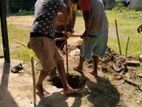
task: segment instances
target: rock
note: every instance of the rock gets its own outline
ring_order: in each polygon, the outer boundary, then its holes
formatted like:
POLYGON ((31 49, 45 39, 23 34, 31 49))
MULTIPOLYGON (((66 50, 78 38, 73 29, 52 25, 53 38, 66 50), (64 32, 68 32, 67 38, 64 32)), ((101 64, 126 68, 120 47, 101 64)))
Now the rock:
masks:
POLYGON ((78 38, 69 38, 68 43, 69 46, 71 47, 75 47, 80 48, 80 47, 82 43, 82 39, 78 38))
POLYGON ((138 100, 135 102, 138 104, 142 103, 138 100))
POLYGON ((142 62, 142 53, 139 57, 139 61, 142 62))
POLYGON ((140 66, 140 62, 135 60, 130 61, 128 60, 127 59, 126 64, 127 66, 131 66, 135 67, 140 66))
POLYGON ((113 69, 117 72, 119 73, 120 72, 125 69, 125 66, 122 64, 115 64, 114 66, 113 64, 113 69))
POLYGON ((128 73, 124 75, 127 77, 125 78, 131 78, 130 74, 128 73))
POLYGON ((80 54, 80 50, 77 48, 73 50, 68 54, 71 56, 81 55, 80 54))
POLYGON ((138 77, 142 78, 142 73, 141 73, 137 75, 140 76, 138 77))
POLYGON ((103 66, 102 69, 103 72, 106 73, 109 71, 107 66, 103 66))

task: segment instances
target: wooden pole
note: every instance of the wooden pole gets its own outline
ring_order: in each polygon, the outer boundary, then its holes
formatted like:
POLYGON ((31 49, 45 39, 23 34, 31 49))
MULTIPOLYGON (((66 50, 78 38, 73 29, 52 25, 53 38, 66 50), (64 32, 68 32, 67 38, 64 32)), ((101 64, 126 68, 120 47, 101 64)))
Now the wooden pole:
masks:
MULTIPOLYGON (((67 76, 69 74, 69 70, 68 59, 68 45, 67 38, 66 39, 66 64, 67 76)), ((65 37, 67 37, 67 21, 65 18, 65 37)))
POLYGON ((33 101, 34 107, 36 107, 36 86, 35 88, 36 84, 35 74, 34 63, 34 59, 32 55, 31 57, 31 62, 32 72, 33 84, 33 101))
POLYGON ((118 30, 117 21, 115 18, 115 22, 116 32, 117 38, 119 49, 120 55, 122 55, 120 42, 118 30))
POLYGON ((27 47, 27 45, 15 39, 14 40, 15 42, 25 47, 27 47))
POLYGON ((3 47, 4 57, 5 61, 9 63, 10 61, 9 46, 8 35, 7 26, 7 22, 6 18, 7 14, 7 1, 5 0, 1 0, 0 3, 0 15, 1 23, 2 37, 3 47))
POLYGON ((128 48, 130 37, 128 37, 126 47, 125 53, 125 57, 127 57, 128 48))

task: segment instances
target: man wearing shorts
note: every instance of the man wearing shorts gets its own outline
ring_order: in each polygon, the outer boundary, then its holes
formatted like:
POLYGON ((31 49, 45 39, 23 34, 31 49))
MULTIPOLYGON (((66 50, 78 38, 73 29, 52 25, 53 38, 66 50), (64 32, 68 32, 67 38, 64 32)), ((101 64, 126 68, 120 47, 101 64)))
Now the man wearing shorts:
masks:
POLYGON ((64 4, 63 1, 59 0, 37 0, 36 4, 35 5, 35 19, 32 26, 32 29, 30 33, 30 39, 29 44, 32 49, 36 55, 40 62, 42 67, 36 87, 41 97, 44 96, 43 91, 43 84, 42 86, 43 81, 47 76, 49 73, 50 72, 54 70, 55 66, 57 66, 61 79, 62 84, 64 89, 64 94, 68 95, 76 92, 76 90, 70 87, 67 81, 63 59, 58 50, 55 44, 54 37, 55 33, 54 29, 55 19, 57 15, 58 11, 62 11, 65 15, 66 17, 68 14, 67 8, 64 4))
MULTIPOLYGON (((105 13, 104 6, 102 0, 79 0, 79 2, 81 9, 83 13, 83 16, 85 24, 85 30, 83 34, 82 33, 83 42, 81 47, 81 51, 80 60, 78 66, 73 69, 80 72, 82 72, 83 68, 83 63, 85 59, 88 60, 90 60, 93 56, 94 63, 94 67, 93 72, 91 72, 92 75, 97 76, 98 76, 97 71, 98 61, 98 57, 103 56, 105 52, 107 46, 108 34, 108 21, 105 13)), ((76 1, 78 0, 74 0, 76 1)))

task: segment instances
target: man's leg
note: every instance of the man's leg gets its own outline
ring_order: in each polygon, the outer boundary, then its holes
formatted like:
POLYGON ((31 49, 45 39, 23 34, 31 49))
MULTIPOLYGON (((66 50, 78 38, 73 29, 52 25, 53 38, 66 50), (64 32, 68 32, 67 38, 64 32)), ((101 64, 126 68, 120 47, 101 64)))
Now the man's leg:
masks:
POLYGON ((42 84, 44 80, 47 76, 49 72, 47 72, 43 70, 41 70, 40 73, 37 83, 36 87, 38 91, 39 96, 42 97, 44 96, 44 92, 43 94, 44 91, 43 86, 42 84))
POLYGON ((91 72, 92 75, 97 76, 98 76, 97 70, 99 58, 97 57, 99 56, 93 55, 93 62, 94 60, 93 64, 94 62, 94 67, 93 72, 91 72))
POLYGON ((70 87, 70 85, 68 83, 65 71, 64 63, 63 60, 61 60, 57 62, 57 66, 60 76, 61 81, 64 89, 64 94, 69 95, 69 94, 76 93, 77 90, 70 87))
POLYGON ((71 94, 78 92, 77 91, 77 90, 72 88, 68 83, 65 70, 64 61, 57 48, 55 50, 55 55, 56 65, 59 73, 63 88, 64 88, 64 94, 68 95, 71 94))
POLYGON ((48 65, 48 61, 49 61, 47 56, 44 54, 48 54, 43 51, 42 52, 41 50, 42 54, 38 55, 38 57, 42 67, 42 70, 40 72, 36 87, 38 91, 39 96, 42 97, 44 96, 44 92, 49 93, 45 91, 43 87, 43 82, 51 70, 52 67, 53 69, 52 65, 53 67, 52 63, 52 59, 51 62, 49 63, 51 63, 49 67, 48 65), (50 67, 51 65, 51 69, 50 67))
POLYGON ((49 39, 45 37, 33 38, 31 36, 30 41, 29 43, 32 49, 36 55, 40 62, 42 67, 42 70, 40 72, 36 87, 37 88, 39 97, 43 97, 44 95, 44 93, 42 93, 46 90, 43 89, 43 84, 42 84, 44 80, 47 76, 49 74, 49 70, 50 72, 52 67, 53 69, 54 67, 54 63, 52 62, 53 60, 53 52, 51 51, 47 51, 50 49, 48 48, 52 46, 52 44, 50 44, 50 40, 49 39), (52 55, 50 58, 49 55, 50 54, 52 55), (48 59, 51 58, 52 58, 52 59, 48 59), (49 62, 50 60, 50 64, 49 62), (51 68, 49 68, 50 66, 51 68))
POLYGON ((83 72, 83 68, 84 58, 80 56, 79 62, 78 66, 74 68, 74 70, 79 72, 83 72))

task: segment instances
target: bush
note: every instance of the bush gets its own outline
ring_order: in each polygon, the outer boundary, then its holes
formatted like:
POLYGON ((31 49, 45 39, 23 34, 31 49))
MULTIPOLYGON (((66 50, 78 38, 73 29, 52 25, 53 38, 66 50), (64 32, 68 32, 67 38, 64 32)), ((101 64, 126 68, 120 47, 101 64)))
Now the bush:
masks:
POLYGON ((15 13, 19 11, 20 10, 30 11, 33 10, 34 5, 36 1, 37 0, 29 0, 31 1, 27 0, 9 0, 9 10, 11 13, 15 13))

